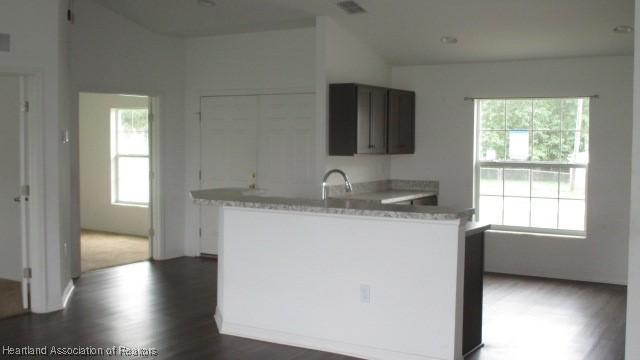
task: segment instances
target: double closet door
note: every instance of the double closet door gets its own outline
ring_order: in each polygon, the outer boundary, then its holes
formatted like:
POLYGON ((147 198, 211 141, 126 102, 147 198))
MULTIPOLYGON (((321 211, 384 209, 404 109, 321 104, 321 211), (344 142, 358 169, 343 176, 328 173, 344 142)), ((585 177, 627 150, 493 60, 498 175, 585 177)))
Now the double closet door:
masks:
MULTIPOLYGON (((312 191, 315 159, 315 95, 306 93, 304 94, 290 94, 201 97, 200 145, 200 169, 201 173, 200 188, 205 189, 227 187, 247 188, 253 184, 271 194, 295 196, 305 195, 312 191)), ((200 206, 200 238, 201 254, 218 254, 218 225, 219 208, 211 206, 200 206)))

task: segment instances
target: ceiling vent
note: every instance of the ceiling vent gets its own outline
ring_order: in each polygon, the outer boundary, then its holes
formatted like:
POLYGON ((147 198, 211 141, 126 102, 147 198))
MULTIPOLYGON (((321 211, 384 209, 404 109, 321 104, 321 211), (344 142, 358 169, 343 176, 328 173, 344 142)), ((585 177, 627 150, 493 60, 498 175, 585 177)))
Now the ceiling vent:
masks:
POLYGON ((346 0, 348 1, 339 1, 337 4, 338 8, 339 7, 343 10, 350 15, 358 14, 366 12, 366 10, 357 3, 356 2, 351 0, 346 0))

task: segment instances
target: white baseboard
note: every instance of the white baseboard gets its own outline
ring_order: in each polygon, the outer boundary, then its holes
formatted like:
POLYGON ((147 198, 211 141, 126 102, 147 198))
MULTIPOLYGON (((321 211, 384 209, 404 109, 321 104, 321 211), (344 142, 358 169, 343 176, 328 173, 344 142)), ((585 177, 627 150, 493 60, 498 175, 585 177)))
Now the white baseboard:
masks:
POLYGON ((285 345, 298 347, 333 353, 365 359, 406 360, 441 360, 443 359, 423 355, 407 353, 361 345, 346 343, 327 339, 323 339, 283 332, 275 330, 260 328, 239 324, 233 324, 228 322, 224 322, 221 314, 217 307, 214 318, 219 331, 222 334, 235 336, 285 345))
POLYGON ((219 332, 222 333, 222 329, 223 321, 221 313, 218 307, 216 305, 216 310, 214 315, 214 319, 215 321, 219 332))
POLYGON ((62 308, 65 308, 71 296, 73 291, 75 288, 72 280, 70 280, 67 285, 63 293, 62 298, 62 308))

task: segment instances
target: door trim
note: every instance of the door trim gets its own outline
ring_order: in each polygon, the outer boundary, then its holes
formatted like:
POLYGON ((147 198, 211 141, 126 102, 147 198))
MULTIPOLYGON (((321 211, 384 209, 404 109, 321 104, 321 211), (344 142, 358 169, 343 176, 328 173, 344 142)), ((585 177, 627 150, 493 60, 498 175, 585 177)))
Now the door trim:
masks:
POLYGON ((160 175, 161 167, 161 155, 160 133, 161 129, 160 122, 160 100, 158 96, 149 96, 149 113, 151 116, 149 120, 150 136, 150 197, 149 210, 150 220, 149 253, 152 259, 159 260, 165 258, 166 251, 165 248, 162 216, 162 199, 160 189, 162 180, 160 175))
POLYGON ((21 281, 22 297, 22 304, 24 309, 30 309, 30 284, 32 273, 29 258, 29 206, 30 188, 28 166, 28 151, 29 147, 28 136, 28 123, 30 102, 26 92, 27 90, 27 79, 22 74, 19 78, 19 141, 20 185, 20 192, 19 196, 20 202, 21 251, 21 261, 23 277, 21 281))
POLYGON ((198 98, 201 102, 201 98, 212 97, 244 96, 274 95, 284 95, 307 94, 315 94, 315 90, 312 88, 287 88, 279 89, 273 88, 275 89, 230 89, 208 90, 201 91, 198 98))
MULTIPOLYGON (((61 294, 61 289, 48 286, 62 275, 59 265, 62 260, 61 256, 46 257, 48 245, 55 246, 55 241, 48 244, 45 234, 45 182, 45 126, 43 108, 44 107, 43 96, 44 92, 43 81, 44 76, 42 70, 27 68, 0 68, 1 74, 20 78, 20 102, 29 101, 29 107, 28 118, 21 109, 20 114, 21 125, 25 136, 21 138, 21 152, 20 159, 21 185, 29 184, 29 205, 21 209, 21 220, 26 226, 24 234, 21 228, 22 243, 21 248, 22 268, 30 268, 31 277, 28 281, 29 299, 29 309, 34 312, 41 313, 57 309, 62 299, 57 297, 61 294)), ((58 239, 53 235, 54 240, 58 239)))

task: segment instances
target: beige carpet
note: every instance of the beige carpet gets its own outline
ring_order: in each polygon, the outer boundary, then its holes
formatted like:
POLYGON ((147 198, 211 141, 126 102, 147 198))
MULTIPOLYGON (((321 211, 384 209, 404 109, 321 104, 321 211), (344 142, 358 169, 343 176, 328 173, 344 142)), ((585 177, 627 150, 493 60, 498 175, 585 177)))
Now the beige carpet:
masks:
POLYGON ((81 235, 81 266, 82 272, 147 260, 149 257, 149 246, 148 239, 144 237, 117 234, 88 230, 82 230, 81 235))
POLYGON ((4 318, 28 312, 22 308, 22 301, 21 286, 20 282, 3 279, 0 279, 0 318, 4 318))

